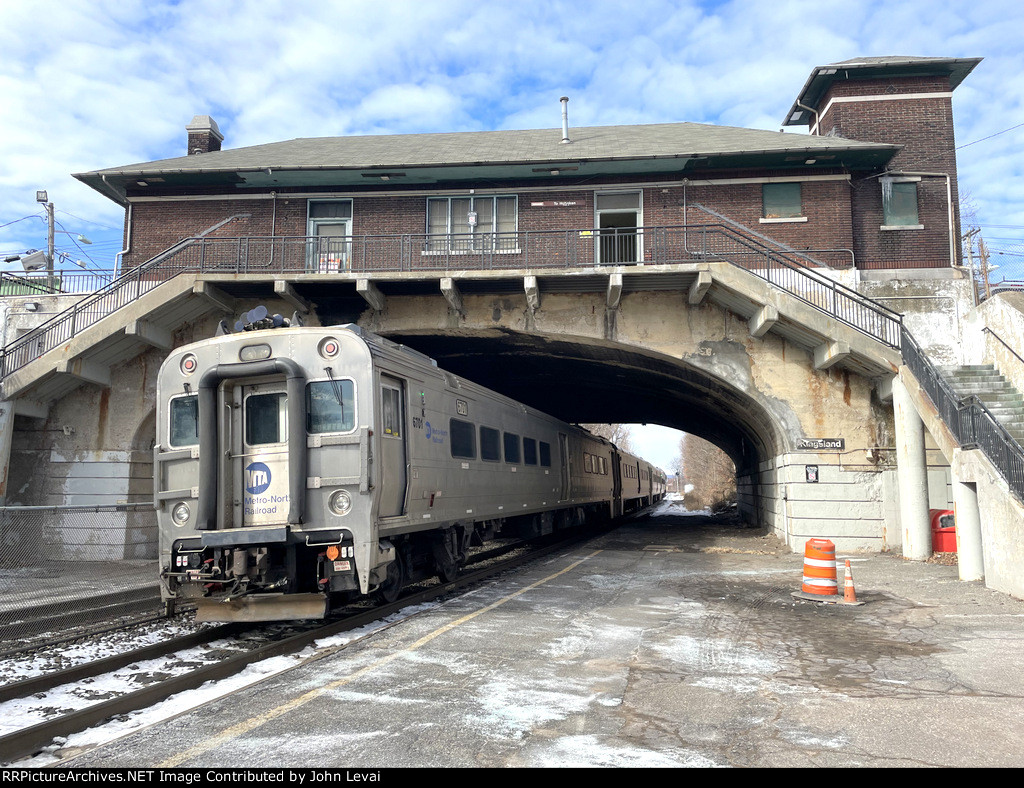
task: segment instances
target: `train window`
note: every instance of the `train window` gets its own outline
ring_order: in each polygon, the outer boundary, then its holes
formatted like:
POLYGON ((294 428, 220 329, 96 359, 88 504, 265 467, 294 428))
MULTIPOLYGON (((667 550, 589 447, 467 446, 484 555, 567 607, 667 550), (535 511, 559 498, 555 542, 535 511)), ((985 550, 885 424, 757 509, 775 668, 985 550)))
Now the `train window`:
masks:
POLYGON ((537 465, 537 443, 535 439, 523 437, 523 460, 525 465, 537 465))
POLYGON ((593 460, 592 456, 588 453, 584 453, 584 468, 585 472, 589 473, 593 473, 593 460))
POLYGON ((520 462, 520 440, 519 435, 505 432, 504 435, 504 453, 506 462, 517 464, 520 462))
POLYGON ((249 446, 280 443, 286 440, 287 395, 281 391, 277 393, 255 394, 248 397, 245 404, 245 428, 246 442, 249 446))
POLYGON ((183 396, 172 399, 170 403, 170 425, 169 444, 174 447, 182 447, 198 445, 198 396, 183 396))
POLYGON ((605 461, 605 457, 597 457, 598 466, 599 470, 597 472, 602 475, 606 475, 605 461))
POLYGON ((475 427, 472 423, 450 418, 451 456, 459 458, 476 459, 476 450, 475 427))
POLYGON ((381 430, 384 435, 395 437, 401 437, 401 409, 400 390, 384 387, 381 391, 382 404, 381 423, 381 430))
POLYGON ((539 444, 540 460, 541 467, 551 467, 551 449, 549 443, 541 441, 539 444))
POLYGON ((482 426, 480 428, 480 449, 481 459, 488 461, 501 461, 501 438, 499 430, 482 426))
POLYGON ((353 380, 332 380, 307 383, 306 389, 307 433, 314 434, 337 432, 347 432, 353 430, 355 421, 354 388, 353 380))

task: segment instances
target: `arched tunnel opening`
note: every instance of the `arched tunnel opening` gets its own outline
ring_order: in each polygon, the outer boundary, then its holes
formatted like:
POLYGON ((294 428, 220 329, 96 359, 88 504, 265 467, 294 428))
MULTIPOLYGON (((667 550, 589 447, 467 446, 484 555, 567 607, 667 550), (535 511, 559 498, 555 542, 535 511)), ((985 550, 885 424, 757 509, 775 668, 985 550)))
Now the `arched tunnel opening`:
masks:
POLYGON ((722 380, 679 359, 625 344, 567 335, 539 335, 499 328, 475 331, 462 329, 440 332, 435 330, 382 332, 387 338, 430 356, 442 368, 570 423, 659 424, 703 439, 721 449, 734 464, 737 476, 748 480, 746 488, 755 500, 739 510, 744 522, 759 525, 761 506, 756 503, 759 463, 777 454, 777 429, 764 409, 749 397, 722 380))

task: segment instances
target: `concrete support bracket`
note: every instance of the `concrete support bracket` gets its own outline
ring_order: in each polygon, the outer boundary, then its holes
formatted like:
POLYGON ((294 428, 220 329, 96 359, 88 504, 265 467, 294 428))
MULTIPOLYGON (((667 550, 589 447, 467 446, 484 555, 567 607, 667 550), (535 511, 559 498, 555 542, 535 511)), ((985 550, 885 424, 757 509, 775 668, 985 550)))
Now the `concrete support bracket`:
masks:
POLYGON ((774 305, 765 305, 754 314, 750 319, 748 323, 750 336, 760 338, 767 334, 778 321, 780 316, 778 310, 774 305))
POLYGON ((275 280, 274 285, 275 294, 279 297, 292 305, 298 311, 308 314, 311 308, 308 300, 301 297, 290 283, 284 280, 275 280))
POLYGON ((216 308, 221 311, 228 314, 234 314, 236 311, 236 300, 218 288, 203 281, 198 281, 193 286, 193 294, 204 298, 216 308))
POLYGON ((465 314, 462 295, 454 279, 449 277, 441 278, 440 287, 441 291, 450 307, 461 315, 465 314))
POLYGON ((824 343, 815 348, 813 356, 813 363, 815 370, 822 371, 829 369, 851 355, 851 350, 849 344, 843 341, 833 341, 824 343))
POLYGON ((382 291, 370 280, 365 278, 357 279, 356 286, 356 290, 373 310, 379 312, 384 310, 386 298, 382 291))
POLYGON ((620 303, 623 285, 623 278, 621 273, 614 273, 610 275, 606 295, 606 304, 609 309, 617 309, 620 303))
POLYGON ((698 305, 703 301, 713 282, 712 273, 705 271, 699 271, 696 279, 691 286, 688 293, 688 303, 692 305, 698 305))
POLYGON ((106 388, 110 387, 110 369, 105 365, 95 363, 82 358, 67 360, 57 363, 55 371, 59 374, 67 374, 80 380, 106 388))
POLYGON ((133 336, 148 345, 165 351, 170 350, 174 347, 172 333, 168 330, 160 327, 149 321, 143 320, 136 320, 125 326, 125 336, 133 336))
POLYGON ((538 282, 536 276, 524 276, 524 287, 527 299, 528 306, 533 310, 539 309, 540 305, 540 291, 538 282))
POLYGON ((14 414, 20 416, 39 419, 44 419, 48 417, 49 413, 49 404, 26 398, 18 398, 12 402, 14 414))

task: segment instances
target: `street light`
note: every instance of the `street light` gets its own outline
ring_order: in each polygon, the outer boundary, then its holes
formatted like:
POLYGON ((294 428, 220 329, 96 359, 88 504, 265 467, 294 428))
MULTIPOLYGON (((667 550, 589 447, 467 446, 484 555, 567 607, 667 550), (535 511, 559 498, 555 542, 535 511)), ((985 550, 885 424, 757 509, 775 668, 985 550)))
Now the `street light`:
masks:
MULTIPOLYGON (((55 232, 71 235, 73 234, 67 231, 55 229, 54 206, 48 199, 48 194, 46 190, 36 190, 36 201, 44 205, 47 212, 48 224, 48 240, 46 262, 48 285, 52 285, 54 273, 55 245, 55 232)), ((80 243, 91 244, 92 242, 83 235, 79 233, 77 239, 80 243)), ((36 265, 31 269, 26 266, 26 270, 31 270, 43 267, 40 265, 36 265)), ((33 259, 33 263, 39 262, 33 259)))

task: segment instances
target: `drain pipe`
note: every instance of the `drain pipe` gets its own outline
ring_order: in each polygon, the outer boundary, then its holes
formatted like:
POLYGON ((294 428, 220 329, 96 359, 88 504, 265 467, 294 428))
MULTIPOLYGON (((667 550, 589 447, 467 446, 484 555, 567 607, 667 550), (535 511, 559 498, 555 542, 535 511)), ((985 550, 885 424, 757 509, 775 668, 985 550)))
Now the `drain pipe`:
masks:
POLYGON ((819 127, 820 119, 818 112, 812 107, 805 105, 798 101, 795 101, 796 106, 813 114, 815 119, 813 130, 811 133, 816 136, 820 136, 820 131, 819 127))
POLYGON ((570 143, 568 132, 568 122, 567 105, 569 100, 567 96, 562 96, 560 100, 562 107, 562 138, 561 143, 566 144, 570 143))
MULTIPOLYGON (((132 235, 132 219, 133 203, 128 201, 126 220, 125 224, 126 228, 125 245, 123 249, 115 255, 114 262, 114 269, 112 279, 117 279, 120 274, 121 264, 123 263, 122 256, 130 252, 132 235)), ((112 190, 105 174, 100 176, 106 186, 112 190)))

